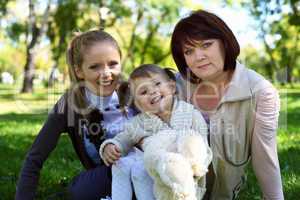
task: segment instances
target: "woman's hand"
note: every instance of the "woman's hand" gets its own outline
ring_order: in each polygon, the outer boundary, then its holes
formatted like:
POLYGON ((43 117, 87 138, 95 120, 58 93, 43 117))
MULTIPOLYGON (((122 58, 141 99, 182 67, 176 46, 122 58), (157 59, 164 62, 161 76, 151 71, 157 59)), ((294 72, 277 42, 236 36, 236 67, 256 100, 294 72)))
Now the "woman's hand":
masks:
POLYGON ((111 166, 109 165, 115 164, 116 161, 121 157, 121 153, 119 148, 116 145, 112 144, 108 144, 106 145, 105 146, 103 152, 103 158, 102 158, 106 166, 111 166))

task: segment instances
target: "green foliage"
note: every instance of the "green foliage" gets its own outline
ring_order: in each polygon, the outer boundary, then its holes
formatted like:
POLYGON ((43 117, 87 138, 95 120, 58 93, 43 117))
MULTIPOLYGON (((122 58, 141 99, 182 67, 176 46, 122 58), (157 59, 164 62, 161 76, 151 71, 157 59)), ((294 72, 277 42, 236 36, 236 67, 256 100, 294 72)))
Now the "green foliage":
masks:
POLYGON ((24 64, 25 58, 24 51, 24 47, 15 48, 12 46, 8 45, 4 45, 1 49, 0 47, 0 73, 6 71, 10 73, 16 78, 20 75, 22 71, 22 67, 24 64))
POLYGON ((268 0, 253 0, 242 3, 243 6, 248 9, 255 20, 257 21, 259 29, 260 37, 264 45, 266 54, 270 64, 265 66, 268 70, 268 74, 273 78, 273 74, 278 70, 285 70, 287 75, 287 82, 292 82, 295 75, 299 73, 300 67, 298 59, 300 53, 299 49, 300 43, 299 30, 300 32, 300 22, 298 6, 299 0, 286 1, 268 0))
POLYGON ((250 45, 245 47, 241 50, 241 56, 240 54, 239 59, 242 61, 240 62, 244 64, 248 67, 253 69, 259 73, 263 75, 268 76, 268 72, 266 67, 265 66, 269 65, 269 61, 267 58, 267 56, 262 49, 258 49, 250 45))
POLYGON ((10 0, 1 0, 0 3, 0 16, 5 15, 7 12, 7 5, 10 0))
POLYGON ((12 23, 8 28, 7 26, 7 33, 8 35, 13 41, 20 42, 20 36, 26 32, 26 28, 25 24, 21 24, 20 22, 16 22, 12 23))

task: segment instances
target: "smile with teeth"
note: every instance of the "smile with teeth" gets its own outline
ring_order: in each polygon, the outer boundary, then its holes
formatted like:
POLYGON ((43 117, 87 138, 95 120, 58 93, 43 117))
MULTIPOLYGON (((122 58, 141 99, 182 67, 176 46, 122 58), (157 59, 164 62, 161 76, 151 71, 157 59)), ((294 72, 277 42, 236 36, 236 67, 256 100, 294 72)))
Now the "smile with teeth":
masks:
POLYGON ((164 96, 161 95, 157 96, 152 99, 150 103, 153 104, 158 103, 163 97, 164 96))
POLYGON ((113 80, 104 80, 100 81, 101 80, 97 81, 97 84, 103 86, 110 86, 113 82, 113 80))

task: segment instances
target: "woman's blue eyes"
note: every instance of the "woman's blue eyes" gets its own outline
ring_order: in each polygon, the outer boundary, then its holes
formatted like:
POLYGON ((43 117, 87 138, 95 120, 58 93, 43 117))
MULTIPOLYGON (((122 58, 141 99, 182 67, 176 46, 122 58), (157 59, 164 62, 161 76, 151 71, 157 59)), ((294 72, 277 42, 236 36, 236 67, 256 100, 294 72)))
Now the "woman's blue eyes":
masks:
POLYGON ((205 42, 207 43, 203 43, 202 46, 203 48, 207 48, 207 47, 211 46, 212 42, 205 42))
POLYGON ((201 44, 201 45, 190 48, 189 48, 183 51, 185 52, 182 52, 186 55, 191 55, 193 52, 195 48, 207 49, 209 47, 214 43, 212 42, 205 42, 201 44))
POLYGON ((192 52, 192 50, 190 49, 186 50, 184 52, 185 55, 190 55, 192 52))

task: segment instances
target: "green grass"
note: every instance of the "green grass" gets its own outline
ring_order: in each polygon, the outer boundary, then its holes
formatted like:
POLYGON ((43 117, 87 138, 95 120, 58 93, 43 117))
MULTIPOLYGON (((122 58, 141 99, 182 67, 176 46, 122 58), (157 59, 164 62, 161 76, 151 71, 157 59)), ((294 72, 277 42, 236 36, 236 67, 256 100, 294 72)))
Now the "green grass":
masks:
MULTIPOLYGON (((19 89, 12 86, 8 86, 0 85, 0 159, 1 163, 0 172, 0 200, 10 200, 14 198, 16 183, 23 161, 35 137, 47 116, 47 114, 64 89, 47 89, 38 88, 33 95, 23 94, 18 94, 19 89)), ((295 200, 299 198, 300 190, 300 87, 280 89, 281 99, 281 106, 280 127, 278 133, 278 150, 284 189, 285 199, 295 200)), ((41 174, 40 183, 38 189, 38 199, 56 199, 53 194, 63 191, 72 177, 82 170, 82 166, 77 158, 67 135, 63 135, 60 139, 57 147, 45 163, 41 174)), ((244 200, 251 200, 260 199, 260 192, 258 184, 250 166, 248 172, 248 181, 242 191, 239 199, 244 200)))

